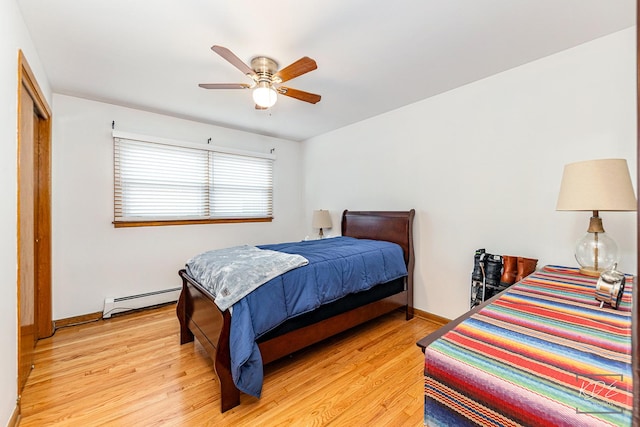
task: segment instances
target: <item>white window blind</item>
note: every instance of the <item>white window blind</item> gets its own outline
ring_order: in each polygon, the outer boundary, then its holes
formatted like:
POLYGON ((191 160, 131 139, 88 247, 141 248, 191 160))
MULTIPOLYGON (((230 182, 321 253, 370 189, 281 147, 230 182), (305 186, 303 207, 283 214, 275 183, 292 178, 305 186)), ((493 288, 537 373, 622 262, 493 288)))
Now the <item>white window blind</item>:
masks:
POLYGON ((273 159, 266 156, 228 153, 211 150, 208 146, 204 149, 114 136, 114 218, 116 222, 168 220, 270 218, 273 212, 273 159))
POLYGON ((214 152, 210 157, 212 176, 210 188, 210 197, 213 217, 232 217, 236 215, 247 216, 271 216, 272 210, 272 195, 273 191, 272 176, 272 161, 260 158, 253 158, 214 152))

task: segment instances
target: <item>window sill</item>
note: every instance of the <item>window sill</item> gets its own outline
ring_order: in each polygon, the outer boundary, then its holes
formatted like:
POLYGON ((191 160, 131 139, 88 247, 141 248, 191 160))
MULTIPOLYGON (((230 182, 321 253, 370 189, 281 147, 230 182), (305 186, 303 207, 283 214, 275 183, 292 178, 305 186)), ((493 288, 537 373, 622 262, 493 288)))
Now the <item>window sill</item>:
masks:
POLYGON ((186 225, 201 224, 241 223, 268 222, 272 222, 273 218, 271 217, 266 217, 262 218, 246 218, 204 219, 182 220, 152 220, 130 221, 112 221, 115 228, 137 227, 158 226, 186 225))

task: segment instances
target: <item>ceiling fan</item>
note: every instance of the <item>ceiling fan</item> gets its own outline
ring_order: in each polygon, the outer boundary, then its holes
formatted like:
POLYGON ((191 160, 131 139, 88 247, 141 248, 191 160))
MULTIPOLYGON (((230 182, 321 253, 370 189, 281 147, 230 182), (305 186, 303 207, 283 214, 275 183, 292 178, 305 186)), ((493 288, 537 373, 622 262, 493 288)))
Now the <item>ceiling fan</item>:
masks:
POLYGON ((272 107, 277 100, 277 94, 283 95, 314 104, 320 101, 322 96, 280 85, 283 83, 313 70, 317 69, 317 63, 312 59, 305 56, 279 71, 277 61, 267 57, 256 57, 251 60, 251 66, 247 65, 230 50, 221 46, 215 45, 210 48, 253 80, 252 84, 242 83, 222 83, 200 84, 198 86, 207 89, 253 89, 253 99, 256 104, 255 108, 263 110, 272 107))

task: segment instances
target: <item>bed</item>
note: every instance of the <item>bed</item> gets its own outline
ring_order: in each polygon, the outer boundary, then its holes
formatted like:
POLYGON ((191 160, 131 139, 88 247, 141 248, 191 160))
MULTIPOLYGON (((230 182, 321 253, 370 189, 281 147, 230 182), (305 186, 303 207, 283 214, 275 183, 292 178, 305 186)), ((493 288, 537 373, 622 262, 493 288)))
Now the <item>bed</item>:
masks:
POLYGON ((546 266, 478 307, 418 342, 425 354, 425 396, 424 423, 429 426, 452 425, 460 426, 479 425, 630 426, 633 407, 631 345, 633 276, 627 276, 623 298, 617 310, 605 305, 602 309, 595 297, 596 278, 580 275, 577 269, 558 266, 546 266))
MULTIPOLYGON (((400 248, 401 261, 406 272, 404 276, 340 298, 323 305, 318 308, 282 322, 278 326, 259 336, 255 341, 260 356, 257 361, 261 370, 263 365, 387 313, 400 309, 405 310, 407 321, 413 317, 413 271, 414 267, 413 228, 414 211, 351 211, 345 210, 342 215, 341 228, 343 239, 362 239, 393 243, 400 248)), ((193 341, 195 337, 213 360, 215 371, 219 380, 221 396, 221 411, 224 412, 240 404, 240 390, 232 377, 238 373, 230 355, 236 344, 233 332, 238 330, 242 311, 238 310, 240 305, 234 305, 232 310, 222 310, 216 305, 214 296, 184 269, 179 271, 183 284, 177 307, 177 314, 180 324, 180 343, 184 344, 193 341)), ((257 289, 263 291, 271 281, 257 289)), ((293 270, 288 274, 298 272, 293 270)))

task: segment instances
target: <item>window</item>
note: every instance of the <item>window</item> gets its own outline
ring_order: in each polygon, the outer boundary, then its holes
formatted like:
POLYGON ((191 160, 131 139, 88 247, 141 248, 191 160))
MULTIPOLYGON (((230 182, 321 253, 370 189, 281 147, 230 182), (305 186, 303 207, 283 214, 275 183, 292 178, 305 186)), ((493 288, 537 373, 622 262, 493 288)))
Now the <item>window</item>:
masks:
POLYGON ((116 227, 192 223, 258 221, 270 221, 273 214, 273 155, 257 153, 251 153, 148 137, 141 137, 114 131, 114 223, 116 227))

